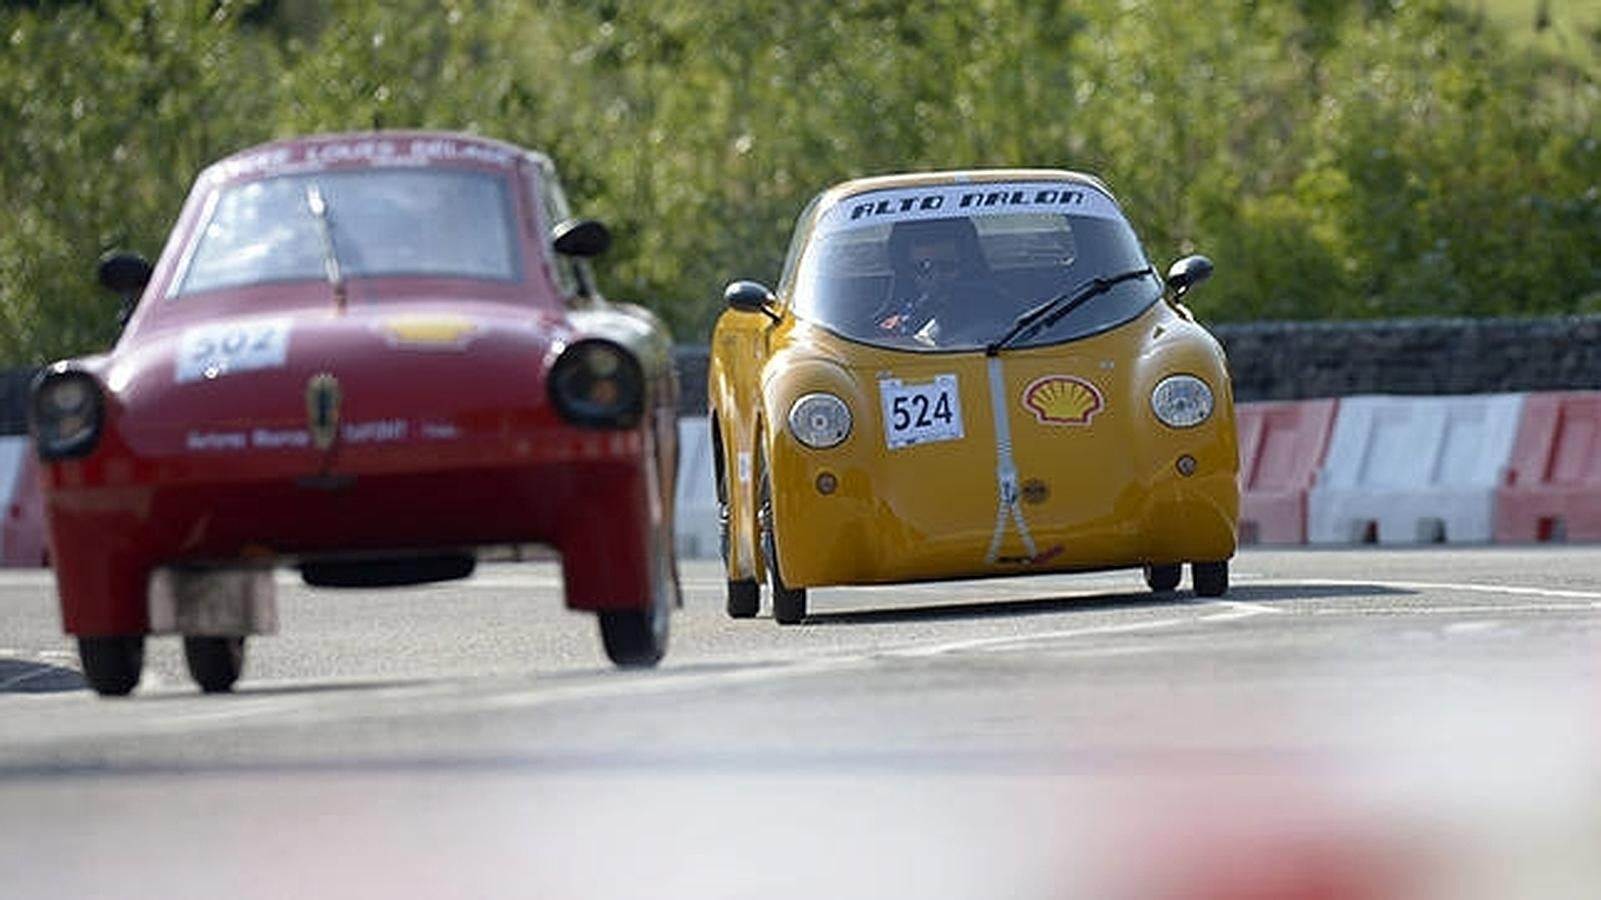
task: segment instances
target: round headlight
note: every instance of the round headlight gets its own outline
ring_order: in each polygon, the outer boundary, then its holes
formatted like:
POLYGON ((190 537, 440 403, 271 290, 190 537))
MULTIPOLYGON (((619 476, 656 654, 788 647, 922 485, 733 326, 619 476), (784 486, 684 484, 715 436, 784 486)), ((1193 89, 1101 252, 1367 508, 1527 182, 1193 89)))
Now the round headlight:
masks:
POLYGON ((41 459, 58 459, 82 456, 92 451, 99 440, 103 416, 103 397, 98 383, 88 373, 57 368, 44 374, 34 387, 31 412, 32 427, 38 453, 41 459))
POLYGON ((1214 408, 1213 394, 1206 383, 1197 377, 1189 375, 1174 375, 1160 381, 1152 392, 1151 403, 1153 412, 1162 423, 1173 428, 1187 428, 1201 424, 1209 418, 1214 408))
POLYGON ((551 399, 562 418, 580 426, 603 428, 630 428, 637 424, 643 412, 645 391, 643 371, 637 359, 621 346, 605 340, 584 340, 569 346, 558 358, 551 370, 549 377, 551 399))
POLYGON ((833 447, 844 441, 849 434, 852 426, 852 418, 848 406, 837 396, 826 393, 811 393, 798 398, 792 406, 788 418, 788 422, 791 433, 801 444, 814 449, 825 449, 833 447))

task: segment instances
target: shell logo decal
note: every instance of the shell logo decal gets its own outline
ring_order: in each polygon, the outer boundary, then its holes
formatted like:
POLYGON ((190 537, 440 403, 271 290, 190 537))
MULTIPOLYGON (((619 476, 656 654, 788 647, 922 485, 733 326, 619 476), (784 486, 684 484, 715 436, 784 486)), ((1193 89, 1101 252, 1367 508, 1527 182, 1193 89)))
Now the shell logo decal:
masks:
POLYGON ((1073 376, 1051 375, 1036 379, 1024 389, 1021 402, 1041 424, 1088 425, 1093 417, 1104 408, 1104 401, 1099 389, 1089 382, 1073 376))

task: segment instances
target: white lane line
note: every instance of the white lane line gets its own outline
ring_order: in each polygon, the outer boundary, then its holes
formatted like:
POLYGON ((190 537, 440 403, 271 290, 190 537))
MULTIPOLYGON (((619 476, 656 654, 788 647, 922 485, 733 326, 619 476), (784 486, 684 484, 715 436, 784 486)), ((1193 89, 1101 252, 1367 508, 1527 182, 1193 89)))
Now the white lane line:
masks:
POLYGON ((1317 609, 1309 613, 1316 616, 1356 615, 1379 616, 1491 614, 1542 612, 1588 612, 1601 610, 1601 605, 1593 604, 1524 604, 1488 604, 1445 606, 1364 608, 1317 609))
POLYGON ((1038 633, 1034 634, 972 639, 935 644, 920 645, 878 652, 874 655, 880 658, 925 658, 968 651, 1094 636, 1157 630, 1195 622, 1195 618, 1172 618, 1141 622, 1098 626, 1038 633))
POLYGON ((1327 586, 1395 588, 1413 590, 1439 591, 1540 597, 1589 601, 1591 606, 1601 607, 1601 591, 1587 591, 1515 585, 1501 585, 1478 583, 1462 583, 1406 581, 1321 579, 1307 579, 1288 582, 1279 582, 1299 586, 1327 586))
POLYGON ((1265 587, 1280 585, 1291 587, 1345 587, 1399 590, 1450 592, 1518 597, 1548 598, 1554 602, 1540 603, 1536 602, 1414 607, 1397 606, 1363 609, 1347 607, 1309 610, 1311 614, 1317 616, 1352 615, 1440 615, 1536 612, 1586 612, 1601 609, 1601 591, 1591 591, 1521 585, 1503 585, 1476 583, 1335 579, 1299 579, 1295 580, 1267 580, 1258 583, 1265 587))
POLYGON ((1210 601, 1230 608, 1230 612, 1215 613, 1200 617, 1204 621, 1225 621, 1243 618, 1261 614, 1269 614, 1280 615, 1289 614, 1289 610, 1266 605, 1241 601, 1221 600, 1223 601, 1210 601))
POLYGON ((1152 631, 1201 622, 1215 622, 1230 621, 1271 613, 1275 614, 1284 612, 1265 605, 1232 601, 1201 601, 1188 605, 1197 606, 1223 605, 1228 610, 1194 617, 1177 617, 1130 623, 1104 625, 1012 636, 973 639, 910 647, 877 653, 881 657, 906 658, 924 658, 977 649, 991 649, 1067 640, 1081 637, 1152 631))

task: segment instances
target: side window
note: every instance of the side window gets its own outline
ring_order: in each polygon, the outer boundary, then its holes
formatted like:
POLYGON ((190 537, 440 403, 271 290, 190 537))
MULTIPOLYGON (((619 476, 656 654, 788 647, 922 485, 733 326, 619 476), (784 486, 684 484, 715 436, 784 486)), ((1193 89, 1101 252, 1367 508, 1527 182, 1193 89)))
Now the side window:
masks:
POLYGON ((561 292, 570 304, 584 301, 584 286, 594 282, 579 271, 582 261, 556 253, 551 246, 551 230, 558 224, 570 218, 570 211, 553 169, 547 162, 540 166, 536 186, 545 228, 543 243, 551 258, 553 275, 561 292))

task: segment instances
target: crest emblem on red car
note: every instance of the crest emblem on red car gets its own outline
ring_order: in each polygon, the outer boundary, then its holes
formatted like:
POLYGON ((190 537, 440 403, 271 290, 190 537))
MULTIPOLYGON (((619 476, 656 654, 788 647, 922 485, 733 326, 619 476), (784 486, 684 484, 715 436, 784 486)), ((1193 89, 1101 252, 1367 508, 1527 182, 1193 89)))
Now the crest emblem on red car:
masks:
POLYGON ((340 413, 341 391, 338 381, 331 373, 319 373, 307 381, 306 399, 309 429, 315 446, 320 450, 326 450, 332 443, 337 432, 340 413))
POLYGON ((1038 421, 1045 424, 1086 425, 1104 406, 1104 400, 1099 390, 1092 383, 1073 376, 1053 375, 1039 378, 1030 383, 1023 393, 1022 400, 1024 406, 1033 413, 1038 421))

